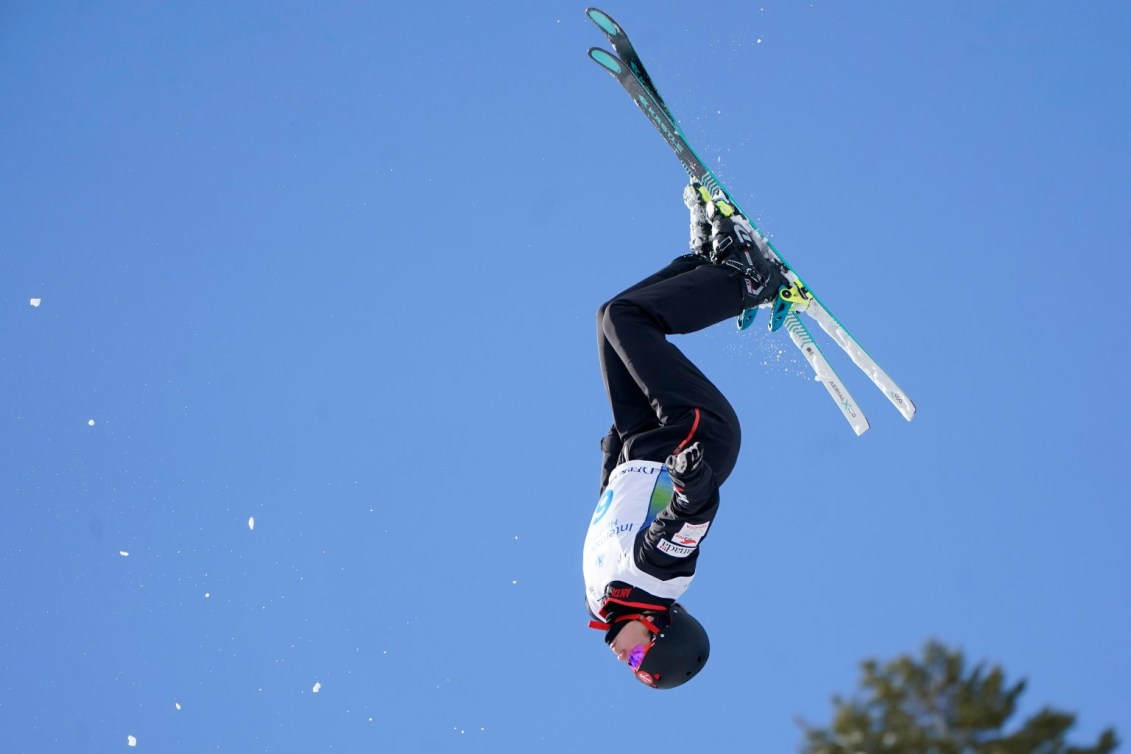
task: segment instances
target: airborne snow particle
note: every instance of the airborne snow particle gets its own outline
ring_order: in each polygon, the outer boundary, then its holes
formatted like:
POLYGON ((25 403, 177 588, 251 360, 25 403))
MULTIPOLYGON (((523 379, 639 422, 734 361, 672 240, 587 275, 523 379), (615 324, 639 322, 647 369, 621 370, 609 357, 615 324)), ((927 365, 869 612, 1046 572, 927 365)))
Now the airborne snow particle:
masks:
POLYGON ((205 592, 204 595, 205 599, 210 598, 210 592, 205 592))
POLYGON ((249 517, 248 522, 248 526, 249 530, 254 530, 255 521, 254 517, 249 517))
POLYGON ((41 298, 37 297, 32 297, 29 302, 32 307, 39 307, 41 303, 41 298))
POLYGON ((88 426, 95 426, 96 421, 92 418, 88 420, 88 426))
POLYGON ((321 688, 321 683, 316 681, 313 686, 312 691, 314 693, 319 693, 319 692, 321 688))
POLYGON ((175 708, 176 710, 180 710, 182 709, 182 705, 178 702, 175 701, 174 704, 175 704, 175 708))
POLYGON ((127 557, 129 556, 129 552, 125 550, 119 550, 119 555, 123 557, 127 557))
POLYGON ((136 747, 137 741, 136 737, 132 735, 127 735, 127 742, 128 746, 132 747, 136 747))

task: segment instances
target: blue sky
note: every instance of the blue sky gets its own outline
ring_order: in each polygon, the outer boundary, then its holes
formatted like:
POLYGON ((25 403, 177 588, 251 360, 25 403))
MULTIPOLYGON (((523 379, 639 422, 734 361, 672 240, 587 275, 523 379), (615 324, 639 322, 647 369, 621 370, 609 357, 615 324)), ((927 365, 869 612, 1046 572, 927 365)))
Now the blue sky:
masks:
POLYGON ((730 322, 678 341, 731 398, 743 423, 745 446, 686 602, 712 631, 712 662, 692 685, 661 695, 636 684, 585 625, 579 554, 598 486, 598 441, 610 422, 595 358, 593 313, 603 300, 683 251, 687 235, 680 166, 613 80, 584 56, 604 39, 576 3, 435 3, 430 14, 384 3, 6 4, 0 10, 0 270, 0 411, 5 451, 0 460, 0 741, 8 751, 120 751, 134 735, 138 751, 560 751, 694 740, 700 750, 793 751, 802 738, 794 720, 828 721, 831 695, 854 689, 860 659, 912 652, 934 637, 1029 680, 1023 713, 1051 704, 1081 714, 1073 741, 1090 741, 1108 724, 1131 737, 1131 515, 1127 509, 1125 338, 1119 295, 1131 239, 1130 11, 1125 3, 717 3, 693 16, 685 3, 629 1, 603 7, 626 27, 693 144, 809 283, 920 406, 908 425, 831 343, 825 350, 873 422, 871 432, 855 438, 784 334, 737 333, 730 322))

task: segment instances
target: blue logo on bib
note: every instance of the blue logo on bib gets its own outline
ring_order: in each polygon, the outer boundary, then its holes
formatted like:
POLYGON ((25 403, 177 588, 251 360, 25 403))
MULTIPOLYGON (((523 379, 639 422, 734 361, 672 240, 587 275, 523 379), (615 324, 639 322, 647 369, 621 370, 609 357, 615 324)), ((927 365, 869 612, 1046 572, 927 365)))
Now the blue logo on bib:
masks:
POLYGON ((605 514, 611 505, 614 493, 612 489, 607 489, 599 501, 594 512, 591 522, 591 526, 597 523, 605 514))

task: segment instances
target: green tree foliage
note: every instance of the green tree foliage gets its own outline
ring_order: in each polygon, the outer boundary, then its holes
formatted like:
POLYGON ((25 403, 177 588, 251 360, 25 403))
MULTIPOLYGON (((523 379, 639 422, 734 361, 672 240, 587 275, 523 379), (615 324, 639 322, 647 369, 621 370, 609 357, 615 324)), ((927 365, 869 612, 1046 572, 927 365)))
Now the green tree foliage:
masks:
POLYGON ((1005 728, 1026 685, 1024 680, 1008 685, 1001 667, 979 665, 968 671, 961 651, 953 651, 934 641, 925 646, 921 660, 907 655, 881 666, 875 659, 863 662, 859 694, 850 701, 834 696, 835 716, 829 728, 818 728, 802 723, 806 738, 801 754, 1111 754, 1119 744, 1113 728, 1105 730, 1093 746, 1073 746, 1066 743, 1066 735, 1075 723, 1075 715, 1046 707, 1007 733, 1005 728))

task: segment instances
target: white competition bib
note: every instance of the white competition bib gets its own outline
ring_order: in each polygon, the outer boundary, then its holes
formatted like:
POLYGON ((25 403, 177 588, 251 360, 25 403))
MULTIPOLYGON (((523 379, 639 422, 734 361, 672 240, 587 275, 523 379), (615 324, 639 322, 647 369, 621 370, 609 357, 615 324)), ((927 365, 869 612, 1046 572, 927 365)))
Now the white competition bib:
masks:
POLYGON ((642 589, 657 597, 675 599, 683 593, 692 580, 691 576, 663 580, 642 571, 636 566, 634 554, 637 535, 649 526, 658 513, 669 505, 673 492, 673 483, 663 463, 651 461, 631 461, 615 467, 593 514, 583 548, 583 570, 588 605, 594 615, 598 615, 604 603, 605 588, 610 582, 621 581, 642 589))

